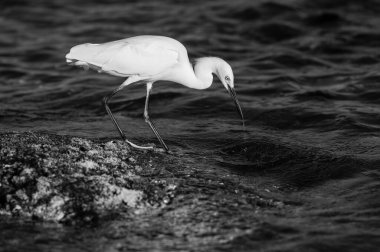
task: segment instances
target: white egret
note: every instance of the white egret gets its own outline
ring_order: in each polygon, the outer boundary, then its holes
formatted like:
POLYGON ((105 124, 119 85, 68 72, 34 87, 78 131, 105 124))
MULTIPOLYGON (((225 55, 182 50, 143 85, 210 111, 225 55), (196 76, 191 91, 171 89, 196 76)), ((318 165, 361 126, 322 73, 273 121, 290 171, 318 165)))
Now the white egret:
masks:
POLYGON ((150 127, 166 151, 169 151, 167 146, 150 120, 148 112, 149 98, 153 83, 157 81, 169 81, 178 83, 190 88, 197 89, 205 89, 211 86, 214 74, 218 77, 233 99, 244 125, 243 114, 234 89, 234 77, 233 72, 229 64, 222 59, 215 57, 205 57, 197 59, 194 70, 189 60, 186 48, 178 41, 169 37, 145 35, 133 37, 101 44, 93 44, 87 43, 74 46, 66 56, 67 63, 71 65, 79 66, 93 69, 99 72, 104 72, 115 76, 128 77, 121 85, 108 95, 104 97, 103 102, 106 110, 123 139, 133 147, 145 149, 152 149, 152 146, 146 147, 140 146, 128 141, 108 106, 108 101, 118 92, 127 86, 133 83, 145 83, 147 88, 144 115, 145 121, 150 127))

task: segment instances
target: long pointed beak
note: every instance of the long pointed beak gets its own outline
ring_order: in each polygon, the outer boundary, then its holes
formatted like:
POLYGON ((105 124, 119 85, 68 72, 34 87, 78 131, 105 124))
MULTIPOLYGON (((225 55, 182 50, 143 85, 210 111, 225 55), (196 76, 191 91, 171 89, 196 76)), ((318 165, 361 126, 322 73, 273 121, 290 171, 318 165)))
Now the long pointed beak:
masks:
POLYGON ((240 105, 234 88, 229 86, 227 83, 227 89, 232 99, 233 99, 236 106, 238 112, 241 118, 243 125, 244 127, 245 125, 244 118, 242 110, 240 105))

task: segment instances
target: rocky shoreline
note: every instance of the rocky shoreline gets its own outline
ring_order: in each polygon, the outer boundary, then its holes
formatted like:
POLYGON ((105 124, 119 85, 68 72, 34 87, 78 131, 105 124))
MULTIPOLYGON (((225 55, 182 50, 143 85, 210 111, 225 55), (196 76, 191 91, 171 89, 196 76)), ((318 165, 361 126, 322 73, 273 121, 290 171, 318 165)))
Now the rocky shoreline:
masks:
MULTIPOLYGON (((147 150, 134 150, 120 140, 93 140, 74 137, 53 135, 38 133, 28 132, 24 133, 9 133, 0 135, 0 213, 4 215, 21 216, 39 220, 53 221, 70 224, 95 222, 100 218, 106 218, 110 215, 122 215, 142 212, 148 208, 158 208, 165 206, 176 207, 172 202, 176 195, 177 201, 183 199, 189 194, 193 196, 191 201, 206 197, 206 195, 224 193, 227 198, 232 196, 235 202, 239 186, 232 181, 225 181, 225 179, 211 176, 201 177, 195 169, 188 169, 173 155, 147 150)), ((257 195, 249 194, 250 200, 254 201, 254 205, 282 206, 282 202, 275 203, 272 199, 266 200, 257 195)))
POLYGON ((131 150, 128 145, 121 141, 94 142, 90 140, 72 137, 33 133, 12 133, 1 135, 0 164, 0 213, 8 215, 28 217, 35 219, 62 222, 60 223, 93 222, 100 218, 116 212, 125 212, 141 210, 148 206, 159 206, 170 202, 177 184, 149 177, 149 173, 155 173, 155 168, 150 164, 151 160, 145 160, 145 164, 141 164, 136 160, 142 157, 152 157, 141 151, 131 150))
MULTIPOLYGON (((157 251, 193 251, 195 247, 199 251, 219 250, 224 251, 244 251, 249 248, 265 251, 303 251, 327 235, 334 238, 339 231, 346 234, 339 220, 344 217, 334 215, 335 205, 345 205, 349 211, 351 204, 350 199, 336 197, 338 184, 351 183, 350 178, 333 181, 334 173, 324 174, 333 178, 330 182, 326 180, 321 187, 326 188, 324 195, 315 194, 318 189, 318 183, 303 190, 265 181, 265 177, 260 178, 260 172, 242 176, 230 170, 212 169, 205 156, 195 156, 191 153, 177 153, 167 154, 162 152, 131 149, 127 144, 119 140, 101 139, 88 139, 34 132, 0 133, 0 251, 27 251, 30 246, 41 251, 49 251, 53 248, 61 248, 63 243, 66 249, 71 246, 78 251, 118 251, 122 250, 157 251), (322 196, 327 203, 319 205, 322 196), (316 213, 322 221, 315 222, 316 213)), ((317 166, 312 162, 306 162, 301 154, 299 160, 290 159, 287 165, 285 157, 291 155, 285 151, 276 151, 284 157, 285 167, 300 164, 304 174, 321 166, 327 172, 334 167, 365 166, 361 160, 341 159, 325 156, 324 152, 315 152, 312 161, 320 161, 317 166)), ((269 160, 272 149, 261 148, 257 153, 269 160)), ((352 221, 346 224, 362 233, 367 224, 363 224, 363 231, 352 221)), ((346 239, 344 235, 337 245, 345 244, 346 239)), ((267 172, 273 164, 269 162, 267 172)), ((266 146, 259 141, 257 145, 266 146)))

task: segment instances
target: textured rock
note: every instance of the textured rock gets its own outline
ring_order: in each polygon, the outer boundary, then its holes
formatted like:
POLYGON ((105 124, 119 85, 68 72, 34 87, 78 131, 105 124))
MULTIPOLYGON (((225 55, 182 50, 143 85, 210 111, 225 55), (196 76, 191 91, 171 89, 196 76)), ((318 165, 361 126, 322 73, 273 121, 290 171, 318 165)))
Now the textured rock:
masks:
MULTIPOLYGON (((25 216, 46 220, 50 220, 69 223, 83 222, 91 222, 116 211, 127 212, 132 208, 139 208, 140 210, 149 205, 161 205, 169 202, 168 197, 165 193, 166 188, 160 185, 156 186, 152 185, 149 189, 162 196, 155 197, 153 201, 143 201, 146 180, 138 174, 143 171, 149 172, 149 167, 142 168, 136 164, 136 159, 133 155, 128 145, 121 141, 95 142, 86 139, 28 133, 18 134, 1 134, 0 155, 0 207, 3 213, 25 216)), ((168 190, 172 190, 174 185, 169 185, 168 190)))
POLYGON ((204 157, 197 159, 182 152, 176 152, 172 154, 131 149, 124 142, 99 139, 92 140, 37 133, 10 133, 0 135, 0 247, 8 251, 30 251, 31 247, 38 251, 70 251, 75 241, 75 249, 81 248, 85 251, 150 251, 167 251, 167 248, 184 251, 198 250, 209 251, 219 247, 229 251, 242 239, 253 240, 254 248, 267 241, 296 233, 299 231, 277 226, 277 218, 298 205, 268 195, 281 195, 279 188, 269 185, 260 189, 250 180, 222 169, 209 169, 213 165, 204 157), (269 226, 266 222, 269 215, 274 221, 269 226))

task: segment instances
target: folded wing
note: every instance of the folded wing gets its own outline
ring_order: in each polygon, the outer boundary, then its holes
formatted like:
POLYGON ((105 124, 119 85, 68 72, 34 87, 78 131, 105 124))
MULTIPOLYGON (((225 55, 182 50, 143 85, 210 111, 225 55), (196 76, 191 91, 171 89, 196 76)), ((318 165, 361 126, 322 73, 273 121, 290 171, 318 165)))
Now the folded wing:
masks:
POLYGON ((118 76, 123 76, 138 75, 142 77, 150 77, 161 73, 173 67, 178 63, 179 57, 179 53, 172 48, 168 48, 161 44, 152 42, 147 43, 135 41, 121 40, 102 44, 84 44, 73 47, 70 52, 66 57, 68 61, 76 61, 75 65, 85 66, 86 65, 99 71, 103 71, 110 74, 118 76))

